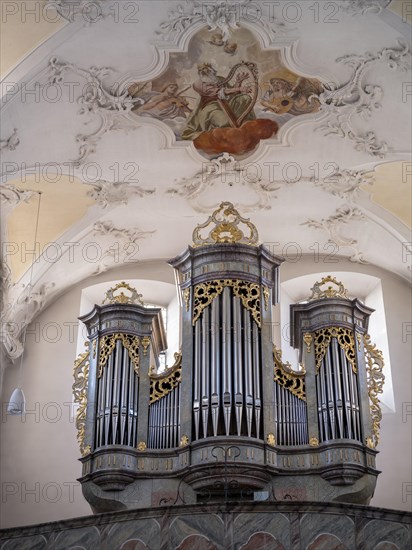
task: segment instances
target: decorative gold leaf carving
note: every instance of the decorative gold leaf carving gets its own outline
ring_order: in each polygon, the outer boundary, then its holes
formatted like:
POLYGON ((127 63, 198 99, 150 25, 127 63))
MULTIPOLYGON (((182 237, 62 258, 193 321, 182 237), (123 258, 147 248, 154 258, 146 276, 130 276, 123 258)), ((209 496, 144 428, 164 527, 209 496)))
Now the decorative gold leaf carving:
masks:
POLYGON ((143 349, 143 355, 146 356, 148 351, 148 349, 150 345, 150 337, 146 336, 144 337, 143 337, 141 342, 143 349))
POLYGON ((274 369, 274 380, 280 385, 286 389, 295 396, 304 401, 306 400, 305 393, 305 378, 306 371, 304 370, 299 372, 292 370, 290 362, 283 363, 281 358, 282 354, 281 350, 274 345, 273 347, 274 369))
POLYGON ((368 393, 370 401, 370 406, 372 421, 373 443, 375 448, 380 441, 380 424, 382 416, 378 394, 383 393, 383 386, 385 378, 383 374, 384 361, 382 352, 376 348, 376 345, 371 343, 370 336, 367 334, 364 335, 364 346, 368 384, 368 393))
POLYGON ((89 370, 90 361, 89 360, 89 342, 85 342, 86 351, 78 356, 74 363, 74 368, 73 372, 74 382, 72 387, 74 402, 79 405, 76 415, 75 425, 77 430, 77 438, 80 448, 81 455, 86 456, 90 451, 90 446, 84 446, 86 418, 87 396, 87 390, 89 370))
POLYGON ((247 219, 242 217, 230 202, 222 202, 217 210, 215 210, 206 222, 197 226, 193 232, 193 246, 197 247, 219 243, 240 243, 255 246, 258 244, 258 233, 256 227, 247 219), (206 237, 201 237, 201 230, 206 228, 210 225, 213 226, 206 237), (249 236, 245 236, 242 230, 238 227, 241 222, 249 231, 249 236))
POLYGON ((214 298, 223 292, 224 287, 229 287, 233 288, 233 292, 236 297, 240 298, 244 307, 251 312, 256 323, 260 328, 261 324, 260 293, 260 287, 258 284, 240 280, 220 279, 205 283, 197 284, 194 288, 193 325, 198 320, 204 309, 210 305, 214 298))
POLYGON ((181 352, 174 353, 175 363, 168 369, 162 373, 158 374, 152 373, 149 374, 150 378, 150 405, 163 397, 173 390, 181 381, 181 370, 182 356, 181 352))
POLYGON ((269 305, 270 291, 268 287, 266 286, 264 286, 262 287, 263 293, 265 308, 265 309, 267 312, 269 305))
POLYGON ((344 298, 348 300, 347 291, 342 283, 335 278, 330 275, 328 275, 320 281, 316 282, 312 288, 311 287, 312 295, 307 299, 310 301, 325 298, 344 298), (332 286, 328 286, 324 291, 319 287, 329 282, 333 283, 337 287, 335 290, 332 286))
POLYGON ((189 437, 186 435, 182 435, 180 442, 180 447, 184 447, 188 445, 189 443, 189 437))
POLYGON ((187 288, 183 290, 183 299, 185 303, 187 313, 189 311, 190 301, 190 288, 187 288))
POLYGON ((120 304, 137 304, 144 305, 142 299, 142 294, 138 294, 136 289, 132 287, 126 282, 122 281, 113 287, 109 289, 106 293, 105 298, 102 303, 103 305, 107 302, 113 304, 117 303, 120 304), (125 289, 130 292, 130 296, 125 295, 122 291, 118 295, 113 294, 120 289, 125 289))
POLYGON ((129 356, 134 365, 134 370, 136 374, 139 374, 139 349, 140 341, 139 337, 121 333, 116 333, 114 334, 106 335, 101 338, 99 346, 99 370, 98 377, 101 377, 104 367, 109 357, 116 345, 116 341, 120 339, 122 342, 124 347, 128 350, 129 356))
POLYGON ((304 334, 303 339, 306 346, 307 352, 309 353, 311 352, 312 334, 308 332, 304 334))
POLYGON ((355 374, 357 373, 355 343, 353 331, 347 328, 339 327, 329 327, 315 331, 315 349, 316 373, 318 373, 332 338, 336 338, 340 347, 344 350, 346 357, 350 363, 355 374))
POLYGON ((276 439, 274 434, 273 433, 269 433, 266 438, 267 444, 273 447, 277 446, 276 445, 276 439))

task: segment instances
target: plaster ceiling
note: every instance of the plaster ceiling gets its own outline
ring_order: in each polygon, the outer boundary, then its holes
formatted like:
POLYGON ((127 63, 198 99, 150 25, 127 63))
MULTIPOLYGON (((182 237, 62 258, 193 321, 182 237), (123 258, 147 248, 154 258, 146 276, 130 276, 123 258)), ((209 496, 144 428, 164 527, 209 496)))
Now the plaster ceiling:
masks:
MULTIPOLYGON (((22 13, 11 16, 4 29, 2 65, 3 74, 13 67, 2 82, 2 205, 3 272, 7 322, 17 319, 26 305, 30 272, 21 252, 25 243, 31 249, 39 189, 43 193, 38 239, 43 255, 34 266, 31 318, 74 283, 124 263, 136 263, 173 257, 190 244, 193 229, 223 201, 230 201, 258 227, 260 238, 274 253, 282 255, 327 254, 381 267, 409 280, 410 272, 403 248, 411 239, 411 120, 410 25, 404 20, 409 12, 402 3, 377 0, 318 2, 318 13, 305 1, 276 6, 266 2, 226 2, 226 13, 214 2, 135 1, 124 4, 110 0, 94 0, 100 15, 94 23, 84 13, 85 2, 43 0, 64 16, 56 24, 44 20, 28 29, 29 17, 22 23, 22 13), (209 62, 225 77, 242 61, 254 63, 258 71, 254 111, 258 120, 244 130, 219 128, 219 146, 227 140, 229 152, 212 153, 193 139, 181 139, 189 117, 199 106, 199 94, 193 86, 199 64, 209 62), (272 77, 283 78, 313 91, 282 115, 263 107, 272 77), (177 103, 167 98, 162 108, 140 109, 160 96, 162 86, 174 78, 188 109, 177 116, 177 103), (279 127, 251 146, 244 143, 259 124, 267 125, 269 120, 279 127), (131 97, 130 84, 140 90, 131 97), (232 144, 242 139, 242 151, 232 144), (62 252, 51 262, 57 249, 62 252)), ((8 351, 11 357, 19 355, 19 344, 11 338, 8 351)), ((228 83, 234 88, 239 71, 249 71, 244 64, 228 83)))

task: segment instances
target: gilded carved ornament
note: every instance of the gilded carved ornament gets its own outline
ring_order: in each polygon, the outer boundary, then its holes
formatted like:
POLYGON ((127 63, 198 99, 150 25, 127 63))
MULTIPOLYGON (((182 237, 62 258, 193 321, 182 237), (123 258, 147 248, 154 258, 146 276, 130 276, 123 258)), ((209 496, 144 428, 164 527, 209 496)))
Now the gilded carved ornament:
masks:
POLYGON ((190 301, 190 288, 187 288, 183 290, 183 298, 187 312, 189 311, 190 301))
POLYGON ((143 350, 143 355, 146 356, 148 351, 148 349, 150 345, 150 337, 145 336, 145 337, 142 338, 141 342, 143 350))
POLYGON ((185 446, 189 445, 189 437, 186 435, 182 435, 179 446, 182 447, 187 447, 185 446))
POLYGON ((282 352, 273 344, 274 374, 274 380, 279 384, 301 400, 306 401, 305 392, 305 377, 306 371, 304 370, 299 372, 292 370, 290 362, 283 363, 281 358, 282 352))
POLYGON ((79 406, 77 410, 75 424, 77 431, 77 438, 80 448, 81 455, 85 456, 91 452, 90 445, 84 446, 86 418, 87 396, 87 388, 90 362, 89 361, 89 342, 84 342, 87 350, 79 355, 75 361, 73 372, 74 382, 72 388, 74 402, 78 404, 79 406))
POLYGON ((316 371, 317 375, 321 367, 322 362, 332 339, 332 338, 336 338, 340 347, 344 350, 347 359, 351 365, 354 373, 357 374, 355 343, 353 331, 347 328, 339 327, 328 327, 323 329, 317 330, 314 334, 315 351, 316 371))
POLYGON ((144 305, 142 299, 142 294, 138 294, 137 290, 129 285, 127 282, 122 281, 107 291, 104 299, 102 304, 108 303, 113 304, 136 304, 144 305), (130 292, 129 296, 125 295, 123 291, 115 295, 115 293, 120 289, 124 289, 130 292))
POLYGON ((276 439, 274 434, 273 433, 269 433, 266 438, 267 444, 273 447, 277 446, 276 445, 276 439))
POLYGON ((182 356, 181 352, 176 352, 174 355, 175 363, 170 368, 163 372, 158 374, 151 372, 149 373, 150 379, 150 404, 152 404, 172 391, 181 381, 181 374, 182 356))
POLYGON ((206 222, 197 226, 193 232, 193 246, 196 247, 221 243, 238 244, 245 244, 255 246, 258 244, 258 233, 256 227, 247 219, 242 217, 230 202, 222 202, 217 210, 215 210, 206 222), (207 228, 211 226, 208 234, 202 238, 202 230, 207 228), (244 230, 249 230, 249 235, 245 235, 243 231, 239 228, 240 224, 244 230))
POLYGON ((264 299, 265 309, 267 311, 269 306, 270 292, 269 288, 266 286, 262 286, 262 290, 264 299))
POLYGON ((310 301, 327 298, 341 298, 348 299, 347 290, 342 283, 335 278, 330 275, 328 275, 320 281, 316 282, 311 289, 312 293, 308 300, 310 301), (320 287, 327 283, 332 283, 336 288, 329 285, 325 290, 320 287))
POLYGON ((311 352, 312 334, 307 332, 308 333, 304 333, 303 338, 304 342, 306 346, 307 353, 309 353, 311 352))
POLYGON ((241 299, 243 306, 250 311, 257 325, 261 326, 260 291, 260 285, 246 281, 226 279, 221 279, 199 284, 194 287, 193 318, 193 325, 199 319, 204 309, 210 305, 214 298, 223 292, 224 287, 231 287, 235 296, 241 299))
POLYGON ((134 365, 134 370, 136 374, 139 374, 139 353, 140 337, 129 335, 121 333, 117 333, 115 334, 106 335, 101 338, 99 346, 99 366, 98 377, 100 378, 110 355, 113 351, 115 349, 117 340, 121 340, 124 347, 128 350, 129 356, 134 365))
POLYGON ((373 446, 372 448, 376 447, 380 439, 380 424, 382 417, 382 413, 379 400, 378 395, 383 392, 383 386, 385 378, 383 373, 384 361, 382 353, 379 349, 377 349, 375 344, 372 345, 369 334, 364 334, 364 346, 366 365, 368 388, 368 393, 370 401, 370 408, 372 420, 373 446))

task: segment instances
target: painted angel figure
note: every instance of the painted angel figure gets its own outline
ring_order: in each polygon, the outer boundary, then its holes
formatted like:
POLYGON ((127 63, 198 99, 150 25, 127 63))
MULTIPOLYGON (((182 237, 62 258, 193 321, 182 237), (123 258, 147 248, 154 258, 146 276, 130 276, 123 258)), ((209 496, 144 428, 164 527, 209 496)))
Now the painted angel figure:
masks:
POLYGON ((159 119, 171 119, 179 117, 185 118, 191 111, 188 105, 188 100, 181 94, 186 90, 178 91, 178 85, 173 82, 168 82, 163 87, 160 92, 150 91, 146 88, 133 85, 129 87, 129 93, 135 100, 137 104, 131 111, 135 113, 144 116, 150 116, 159 119))

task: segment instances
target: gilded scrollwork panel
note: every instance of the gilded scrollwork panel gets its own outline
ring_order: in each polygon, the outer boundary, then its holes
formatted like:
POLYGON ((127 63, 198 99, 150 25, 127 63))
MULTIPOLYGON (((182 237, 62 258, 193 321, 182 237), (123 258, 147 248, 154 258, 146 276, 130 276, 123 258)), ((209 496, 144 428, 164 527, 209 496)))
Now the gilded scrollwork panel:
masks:
POLYGON ((240 280, 224 279, 220 279, 204 283, 199 284, 194 287, 193 325, 199 319, 204 309, 210 305, 214 298, 221 294, 225 287, 231 287, 235 296, 241 299, 243 306, 250 311, 257 325, 261 326, 260 284, 240 280))
POLYGON ((385 378, 383 373, 384 361, 382 352, 372 343, 369 334, 364 334, 364 346, 368 386, 368 393, 370 401, 370 406, 372 421, 373 443, 374 447, 376 447, 380 439, 380 424, 382 417, 382 413, 379 400, 378 395, 383 392, 383 386, 385 378))
POLYGON ((181 376, 182 356, 181 352, 174 353, 175 363, 168 369, 162 373, 158 374, 152 372, 149 374, 150 378, 150 404, 152 404, 172 391, 181 381, 181 376))
POLYGON ((282 352, 275 346, 273 346, 274 370, 274 380, 283 387, 300 399, 304 401, 306 400, 305 391, 305 376, 306 372, 304 369, 298 372, 293 370, 289 362, 283 363, 281 358, 282 352))
POLYGON ((340 347, 344 350, 346 357, 351 365, 354 373, 357 374, 355 343, 353 331, 347 328, 339 327, 328 327, 316 331, 314 340, 315 346, 316 374, 318 373, 325 355, 330 344, 332 338, 336 338, 340 347))
POLYGON ((136 374, 139 374, 139 353, 140 339, 139 337, 121 333, 117 333, 115 334, 106 335, 101 338, 99 346, 99 366, 98 377, 101 377, 104 367, 110 355, 113 351, 116 345, 117 340, 121 340, 123 345, 128 351, 130 359, 133 363, 136 374))
POLYGON ((87 389, 90 363, 89 358, 89 342, 85 342, 87 349, 84 353, 79 355, 74 364, 74 368, 73 372, 74 382, 72 387, 74 402, 79 405, 77 410, 75 423, 77 431, 77 438, 80 448, 81 455, 86 456, 90 451, 90 446, 84 446, 86 418, 87 396, 87 389))

